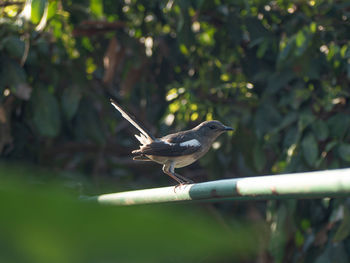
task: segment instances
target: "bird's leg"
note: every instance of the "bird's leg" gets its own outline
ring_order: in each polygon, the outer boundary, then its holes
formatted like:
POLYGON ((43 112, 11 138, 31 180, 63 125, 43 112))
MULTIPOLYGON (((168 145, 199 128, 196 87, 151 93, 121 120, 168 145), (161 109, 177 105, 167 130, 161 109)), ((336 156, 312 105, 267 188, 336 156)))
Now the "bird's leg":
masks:
POLYGON ((163 172, 165 173, 178 182, 179 184, 176 186, 175 187, 174 192, 176 188, 181 186, 185 184, 189 184, 193 183, 193 181, 182 176, 174 172, 175 167, 174 169, 175 164, 176 163, 172 162, 163 165, 163 172))
POLYGON ((176 176, 176 174, 174 172, 174 164, 172 163, 168 163, 163 165, 163 169, 162 169, 164 173, 168 175, 179 183, 179 185, 181 185, 187 182, 176 176))
POLYGON ((188 179, 187 178, 180 175, 176 173, 175 174, 174 168, 175 170, 175 163, 171 163, 170 168, 170 172, 180 180, 183 181, 183 184, 188 184, 193 183, 193 181, 188 179))

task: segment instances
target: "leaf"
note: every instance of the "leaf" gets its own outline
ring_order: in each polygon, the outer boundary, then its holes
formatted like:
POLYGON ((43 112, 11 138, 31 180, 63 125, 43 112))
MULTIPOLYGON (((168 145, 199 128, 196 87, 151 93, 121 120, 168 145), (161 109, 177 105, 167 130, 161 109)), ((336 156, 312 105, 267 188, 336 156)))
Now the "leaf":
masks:
POLYGON ((47 22, 48 16, 48 12, 49 4, 46 3, 44 9, 44 11, 42 15, 39 23, 36 27, 35 30, 39 32, 41 32, 45 27, 47 22))
POLYGON ((306 161, 310 166, 314 166, 318 156, 318 145, 316 140, 313 134, 312 133, 308 133, 304 138, 301 143, 304 158, 306 161))
POLYGON ((96 111, 92 106, 90 102, 83 98, 79 104, 79 107, 76 116, 75 133, 79 140, 83 139, 86 140, 91 140, 99 144, 104 144, 106 140, 105 135, 102 129, 103 125, 101 124, 101 120, 96 111))
POLYGON ((48 20, 52 18, 53 16, 57 14, 57 1, 49 1, 48 9, 48 13, 47 18, 48 20))
POLYGON ((301 135, 297 128, 298 127, 293 126, 288 129, 286 135, 284 136, 283 147, 284 149, 288 148, 287 149, 293 144, 296 144, 300 138, 300 134, 301 135))
POLYGON ((289 112, 282 120, 279 125, 275 128, 274 128, 273 132, 277 132, 276 133, 292 124, 292 123, 296 121, 298 116, 297 116, 296 112, 289 112))
POLYGON ((260 20, 255 17, 250 16, 246 18, 245 22, 245 26, 246 26, 250 36, 251 40, 254 41, 257 39, 264 38, 270 39, 269 31, 265 28, 260 20))
POLYGON ((314 133, 318 139, 318 140, 323 141, 327 139, 329 135, 329 130, 326 124, 323 120, 318 119, 312 124, 312 128, 314 133))
POLYGON ((303 31, 304 30, 300 30, 296 35, 296 45, 297 47, 301 47, 304 43, 306 39, 305 35, 303 31))
POLYGON ((268 79, 268 83, 266 91, 267 93, 271 93, 271 94, 275 93, 280 89, 287 85, 289 81, 291 81, 295 76, 293 71, 287 69, 287 70, 282 71, 273 73, 268 79))
POLYGON ((10 35, 12 36, 7 37, 3 40, 3 44, 5 48, 9 55, 17 59, 21 59, 24 53, 25 48, 25 44, 24 41, 21 40, 20 37, 15 35, 10 35))
POLYGON ((270 42, 268 39, 264 39, 264 41, 260 44, 258 48, 257 53, 256 53, 258 58, 262 58, 265 54, 268 48, 269 48, 270 42))
POLYGON ((298 125, 299 131, 302 131, 311 124, 315 120, 315 116, 313 115, 311 111, 305 111, 300 114, 299 119, 298 125))
POLYGON ((296 56, 300 56, 304 54, 308 47, 311 39, 311 36, 309 28, 306 26, 304 29, 299 31, 296 35, 296 45, 297 47, 295 53, 296 56))
POLYGON ((292 97, 289 101, 289 103, 292 107, 293 109, 297 109, 306 101, 311 97, 312 91, 308 89, 305 87, 305 83, 301 81, 299 81, 293 85, 293 88, 291 93, 292 97))
POLYGON ((336 138, 342 139, 345 135, 348 128, 349 128, 350 122, 350 117, 347 115, 343 113, 339 113, 333 116, 328 119, 327 124, 330 130, 330 136, 336 138))
POLYGON ((62 99, 62 103, 61 101, 63 111, 68 120, 71 120, 74 116, 77 111, 81 97, 81 93, 79 89, 75 86, 73 86, 66 88, 63 92, 62 99))
POLYGON ((334 148, 338 143, 338 141, 332 141, 328 143, 327 144, 325 148, 325 151, 328 152, 334 148))
POLYGON ((90 0, 90 9, 91 13, 95 15, 98 19, 99 18, 103 16, 103 1, 97 0, 90 0))
POLYGON ((253 157, 254 165, 257 171, 260 172, 263 170, 266 164, 266 158, 265 154, 261 148, 259 144, 256 144, 253 149, 253 157))
POLYGON ((345 143, 341 144, 338 148, 338 152, 340 156, 340 158, 347 162, 350 162, 350 144, 345 143))
POLYGON ((58 103, 56 99, 53 94, 49 93, 47 89, 41 88, 35 88, 33 94, 32 98, 33 116, 33 122, 36 128, 41 135, 49 137, 54 137, 58 135, 60 131, 61 122, 60 117, 60 113, 58 103))
POLYGON ((7 86, 11 88, 15 88, 19 85, 20 85, 27 82, 26 81, 27 76, 25 71, 18 63, 11 59, 6 59, 6 57, 4 57, 0 62, 0 87, 3 86, 7 86))
POLYGON ((289 39, 284 47, 279 53, 277 59, 277 64, 279 67, 284 64, 287 59, 295 48, 295 36, 294 36, 289 39))
POLYGON ((257 111, 255 115, 254 126, 255 124, 256 131, 255 129, 257 136, 261 136, 266 133, 269 132, 281 123, 282 118, 279 112, 274 106, 273 103, 267 102, 266 102, 260 106, 257 111))
POLYGON ((47 0, 32 0, 31 11, 31 20, 33 24, 38 24, 41 20, 44 14, 45 9, 47 5, 47 0))

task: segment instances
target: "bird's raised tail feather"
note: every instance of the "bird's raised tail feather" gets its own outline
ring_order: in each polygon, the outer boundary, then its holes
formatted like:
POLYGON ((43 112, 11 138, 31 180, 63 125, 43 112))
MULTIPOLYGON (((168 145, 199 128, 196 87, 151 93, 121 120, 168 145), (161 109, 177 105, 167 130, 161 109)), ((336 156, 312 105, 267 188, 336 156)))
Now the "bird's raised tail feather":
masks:
POLYGON ((143 145, 146 145, 152 142, 146 137, 146 136, 141 133, 140 135, 135 134, 135 136, 139 142, 143 145))
POLYGON ((156 140, 154 136, 151 134, 140 124, 130 115, 125 111, 112 99, 110 99, 111 104, 117 109, 126 120, 141 132, 140 136, 136 135, 135 136, 140 142, 143 145, 150 143, 155 140, 156 140))

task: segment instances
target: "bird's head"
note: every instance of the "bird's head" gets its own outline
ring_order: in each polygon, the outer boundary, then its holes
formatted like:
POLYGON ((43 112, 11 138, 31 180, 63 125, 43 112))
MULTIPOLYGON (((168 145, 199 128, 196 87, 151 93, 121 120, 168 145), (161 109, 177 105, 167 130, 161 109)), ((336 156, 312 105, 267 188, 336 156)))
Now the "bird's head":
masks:
POLYGON ((207 121, 203 122, 194 128, 194 130, 197 130, 202 137, 206 137, 207 139, 212 140, 216 139, 218 136, 224 132, 233 130, 233 128, 223 125, 222 123, 216 120, 211 120, 213 121, 207 121))

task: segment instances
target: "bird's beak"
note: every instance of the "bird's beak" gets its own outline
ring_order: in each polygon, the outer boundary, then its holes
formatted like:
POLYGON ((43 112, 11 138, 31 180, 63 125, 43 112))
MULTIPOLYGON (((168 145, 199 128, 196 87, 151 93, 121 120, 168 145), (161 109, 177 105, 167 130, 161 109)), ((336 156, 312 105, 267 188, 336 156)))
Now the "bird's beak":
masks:
POLYGON ((224 126, 224 131, 233 131, 234 129, 232 127, 224 126))

